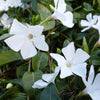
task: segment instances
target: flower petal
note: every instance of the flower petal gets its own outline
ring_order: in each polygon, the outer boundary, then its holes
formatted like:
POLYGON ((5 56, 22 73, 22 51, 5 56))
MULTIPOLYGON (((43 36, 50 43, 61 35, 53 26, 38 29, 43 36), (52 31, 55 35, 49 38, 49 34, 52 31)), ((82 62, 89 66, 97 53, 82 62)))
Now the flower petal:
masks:
POLYGON ((93 88, 96 90, 100 90, 100 73, 98 73, 95 78, 94 82, 93 83, 93 88))
POLYGON ((88 83, 91 84, 92 84, 94 77, 95 72, 94 71, 94 66, 92 65, 90 69, 90 70, 88 78, 88 83))
POLYGON ((91 26, 90 26, 88 27, 87 27, 82 30, 81 31, 81 32, 85 32, 87 30, 91 28, 91 26))
POLYGON ((37 50, 36 49, 32 43, 31 41, 24 41, 26 42, 22 45, 21 50, 21 54, 23 58, 23 59, 27 59, 32 57, 36 55, 37 54, 37 50))
POLYGON ((98 18, 98 21, 96 25, 92 25, 92 27, 98 30, 98 31, 100 35, 100 15, 98 18))
POLYGON ((92 14, 90 12, 86 17, 89 22, 93 21, 92 20, 92 14))
POLYGON ((32 26, 28 25, 29 28, 28 33, 33 34, 33 36, 36 36, 34 37, 39 36, 42 34, 44 27, 39 25, 32 26))
POLYGON ((34 38, 33 37, 33 42, 37 49, 38 48, 39 50, 48 51, 49 48, 46 42, 45 43, 45 39, 44 35, 41 35, 41 36, 34 38))
POLYGON ((27 34, 28 32, 28 27, 25 25, 19 22, 15 19, 14 18, 10 31, 9 35, 10 34, 14 34, 18 35, 27 34))
POLYGON ((51 82, 54 83, 53 77, 55 76, 55 73, 50 73, 52 74, 43 74, 42 77, 43 80, 49 83, 51 82))
POLYGON ((45 88, 48 84, 49 83, 42 81, 44 80, 40 80, 36 81, 33 85, 32 88, 36 88, 40 89, 45 88))
POLYGON ((63 25, 68 27, 71 28, 74 26, 73 21, 73 14, 72 13, 68 11, 65 13, 61 13, 57 11, 55 11, 52 16, 54 19, 57 19, 61 21, 63 25))
POLYGON ((66 64, 66 61, 64 57, 58 54, 50 53, 50 56, 54 58, 57 62, 59 67, 63 66, 62 67, 66 64))
POLYGON ((17 35, 13 36, 5 40, 4 40, 7 45, 13 50, 16 51, 16 52, 20 50, 25 41, 23 36, 22 35, 18 36, 20 35, 17 35))
POLYGON ((68 61, 71 61, 74 55, 75 51, 74 43, 72 41, 68 46, 62 49, 62 52, 68 61))
POLYGON ((54 0, 55 8, 56 9, 57 9, 57 5, 59 0, 54 0))
POLYGON ((57 0, 59 1, 58 4, 57 11, 61 12, 59 13, 64 13, 66 10, 66 5, 65 0, 57 0))
POLYGON ((86 68, 87 64, 85 63, 83 63, 81 64, 72 65, 70 68, 70 69, 73 73, 83 78, 84 80, 86 77, 86 68))
POLYGON ((80 24, 82 25, 80 26, 89 26, 91 24, 89 22, 85 20, 81 20, 80 24))
POLYGON ((77 49, 75 54, 74 55, 72 62, 73 64, 77 64, 85 62, 90 56, 85 52, 81 49, 77 49))
POLYGON ((73 75, 73 74, 69 68, 68 69, 66 65, 64 66, 62 66, 61 69, 60 78, 65 78, 69 76, 73 75))
POLYGON ((50 82, 54 83, 55 79, 58 74, 60 70, 60 67, 56 67, 55 69, 55 73, 48 74, 44 74, 42 75, 42 79, 49 83, 52 83, 50 82))

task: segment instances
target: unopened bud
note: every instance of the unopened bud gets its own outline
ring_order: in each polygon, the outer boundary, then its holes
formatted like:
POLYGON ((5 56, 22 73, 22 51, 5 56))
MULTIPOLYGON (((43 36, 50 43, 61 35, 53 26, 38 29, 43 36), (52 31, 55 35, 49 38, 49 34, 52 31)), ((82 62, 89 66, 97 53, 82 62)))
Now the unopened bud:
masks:
POLYGON ((54 5, 53 7, 51 4, 49 5, 52 11, 55 11, 54 5))
POLYGON ((6 87, 6 89, 8 89, 12 87, 14 85, 12 83, 8 83, 6 87))

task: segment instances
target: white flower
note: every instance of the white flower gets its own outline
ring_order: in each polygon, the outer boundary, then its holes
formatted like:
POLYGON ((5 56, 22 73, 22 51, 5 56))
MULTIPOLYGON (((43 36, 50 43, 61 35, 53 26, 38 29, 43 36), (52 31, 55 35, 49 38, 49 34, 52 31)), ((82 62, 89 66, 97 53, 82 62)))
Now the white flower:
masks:
POLYGON ((7 2, 3 0, 0 0, 0 11, 7 11, 9 7, 8 6, 7 2))
POLYGON ((1 20, 1 24, 5 27, 3 28, 9 28, 11 23, 14 21, 12 20, 14 19, 10 18, 9 17, 5 12, 0 19, 1 20))
POLYGON ((75 50, 74 44, 72 41, 68 46, 62 49, 62 53, 63 53, 65 57, 61 56, 62 55, 52 53, 50 54, 52 58, 53 57, 57 62, 59 67, 61 67, 61 71, 60 78, 64 78, 69 76, 75 74, 79 76, 84 77, 86 76, 86 65, 88 65, 84 62, 89 58, 89 55, 81 49, 80 48, 76 50, 76 53, 75 50))
POLYGON ((6 0, 6 1, 9 6, 9 7, 13 7, 18 8, 16 7, 22 6, 22 4, 21 0, 6 0))
POLYGON ((45 43, 45 39, 44 35, 41 35, 41 34, 43 30, 43 26, 38 25, 34 26, 29 25, 27 24, 23 24, 19 22, 15 19, 14 20, 12 24, 11 29, 9 34, 11 34, 15 35, 5 40, 6 44, 12 49, 17 52, 20 51, 21 51, 21 54, 24 59, 30 58, 36 55, 37 53, 36 47, 37 48, 44 51, 48 51, 48 46, 46 42, 45 43))
POLYGON ((58 75, 60 69, 60 67, 57 67, 55 68, 55 72, 50 74, 44 74, 42 75, 42 79, 41 79, 35 82, 33 85, 32 88, 38 88, 39 89, 47 87, 48 84, 50 84, 50 83, 54 83, 56 76, 58 75), (42 80, 43 79, 43 80, 42 80))
POLYGON ((74 26, 73 21, 73 16, 72 12, 68 11, 66 13, 66 4, 64 0, 54 0, 55 6, 55 11, 52 16, 52 18, 57 19, 61 21, 63 25, 68 27, 71 28, 74 26))
POLYGON ((81 26, 85 27, 87 27, 80 31, 83 32, 91 28, 91 26, 92 28, 94 24, 95 25, 98 19, 98 16, 96 15, 94 15, 92 19, 92 14, 90 12, 86 17, 87 20, 81 20, 81 26))
POLYGON ((93 100, 99 100, 100 98, 100 73, 96 75, 95 79, 94 80, 95 71, 94 73, 94 68, 95 67, 91 66, 89 76, 87 82, 86 79, 83 78, 83 81, 86 86, 85 90, 84 91, 85 94, 89 94, 93 100))
POLYGON ((98 21, 95 26, 94 24, 93 27, 93 28, 97 29, 100 35, 100 16, 98 16, 98 21))

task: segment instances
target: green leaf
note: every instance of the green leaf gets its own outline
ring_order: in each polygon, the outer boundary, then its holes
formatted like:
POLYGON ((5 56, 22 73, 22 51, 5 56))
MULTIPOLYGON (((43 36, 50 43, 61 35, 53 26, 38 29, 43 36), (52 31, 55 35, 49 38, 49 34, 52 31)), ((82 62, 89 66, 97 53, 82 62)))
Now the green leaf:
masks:
POLYGON ((67 5, 66 10, 67 11, 73 11, 73 8, 69 5, 67 5))
POLYGON ((40 70, 38 69, 42 70, 47 66, 48 62, 48 55, 46 53, 42 52, 38 52, 38 54, 34 57, 32 59, 32 66, 33 70, 40 70))
POLYGON ((85 37, 83 37, 83 50, 88 53, 89 53, 89 48, 85 37))
POLYGON ((30 98, 33 98, 35 95, 35 91, 32 87, 33 83, 38 80, 41 79, 42 75, 42 72, 41 71, 31 72, 28 71, 24 73, 22 80, 23 86, 27 94, 30 98))
MULTIPOLYGON (((45 26, 44 27, 45 32, 46 31, 54 28, 55 26, 55 21, 49 20, 51 21, 48 21, 41 25, 45 26)), ((42 21, 49 17, 51 14, 50 14, 46 12, 42 11, 41 13, 40 11, 40 16, 42 21)))
POLYGON ((34 82, 34 73, 32 72, 27 72, 29 71, 25 72, 22 79, 22 83, 25 90, 27 94, 27 96, 28 94, 30 98, 31 97, 35 95, 35 92, 33 88, 32 87, 32 86, 34 82))
POLYGON ((16 61, 23 59, 22 58, 19 53, 15 52, 11 50, 9 50, 0 54, 0 66, 4 65, 5 64, 10 63, 16 61))
POLYGON ((0 100, 26 100, 26 96, 25 93, 20 92, 18 88, 16 87, 12 87, 11 89, 7 90, 4 94, 0 96, 0 100))
POLYGON ((28 70, 28 64, 23 64, 25 65, 22 65, 17 68, 17 72, 16 73, 18 78, 22 78, 23 74, 28 70))
POLYGON ((9 35, 8 33, 6 34, 4 34, 0 36, 0 40, 2 40, 10 36, 9 35))
POLYGON ((38 12, 37 7, 38 9, 37 4, 37 0, 31 0, 32 4, 32 7, 33 11, 37 13, 38 12))
POLYGON ((41 92, 40 96, 40 100, 61 100, 54 85, 55 84, 50 84, 41 92))
POLYGON ((83 4, 84 6, 84 10, 87 11, 93 11, 94 10, 92 6, 88 3, 84 2, 83 4))

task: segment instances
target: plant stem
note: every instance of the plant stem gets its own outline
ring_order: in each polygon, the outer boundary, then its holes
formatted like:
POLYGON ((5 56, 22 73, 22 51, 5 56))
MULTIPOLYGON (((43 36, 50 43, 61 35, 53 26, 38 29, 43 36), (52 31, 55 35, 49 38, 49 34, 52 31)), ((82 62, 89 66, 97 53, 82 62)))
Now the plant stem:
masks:
POLYGON ((52 18, 51 17, 50 15, 49 17, 48 17, 43 21, 38 25, 43 25, 45 23, 52 18))
POLYGON ((29 62, 28 71, 32 70, 31 69, 31 60, 33 59, 30 59, 29 62))

